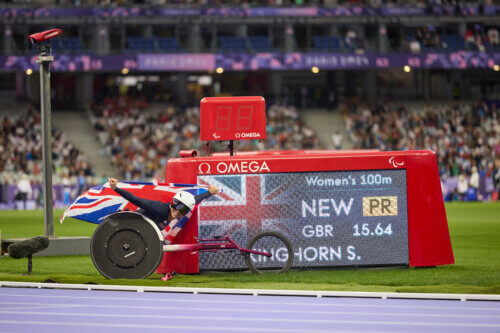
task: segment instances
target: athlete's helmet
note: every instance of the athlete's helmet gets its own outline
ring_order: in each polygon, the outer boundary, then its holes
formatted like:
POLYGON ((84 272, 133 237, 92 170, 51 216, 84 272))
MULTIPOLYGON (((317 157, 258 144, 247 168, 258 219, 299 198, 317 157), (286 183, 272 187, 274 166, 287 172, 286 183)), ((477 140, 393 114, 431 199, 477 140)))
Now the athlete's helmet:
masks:
POLYGON ((191 193, 184 191, 183 191, 176 193, 172 200, 171 204, 173 208, 183 215, 194 209, 196 203, 195 198, 191 193))

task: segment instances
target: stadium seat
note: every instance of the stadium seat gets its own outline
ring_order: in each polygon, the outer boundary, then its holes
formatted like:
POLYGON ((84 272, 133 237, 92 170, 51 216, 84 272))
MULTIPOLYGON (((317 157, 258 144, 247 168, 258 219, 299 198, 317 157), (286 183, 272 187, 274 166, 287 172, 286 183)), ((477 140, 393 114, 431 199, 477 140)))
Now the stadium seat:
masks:
POLYGON ((222 53, 243 53, 247 52, 247 42, 245 38, 241 37, 219 37, 219 47, 218 51, 222 53))
POLYGON ((465 48, 464 38, 458 35, 444 35, 440 37, 443 43, 443 47, 450 51, 464 50, 465 48))
POLYGON ((158 51, 164 53, 174 53, 179 51, 180 50, 179 45, 177 41, 174 37, 159 37, 154 39, 157 46, 158 51))
POLYGON ((496 49, 492 46, 491 46, 490 42, 486 41, 484 41, 483 44, 485 48, 485 51, 492 52, 496 51, 494 50, 496 49))
POLYGON ((336 37, 318 36, 314 36, 313 39, 313 51, 316 52, 338 52, 339 50, 339 39, 336 37))
POLYGON ((134 37, 129 37, 128 36, 127 41, 128 50, 133 53, 153 53, 155 48, 154 47, 154 41, 152 38, 134 37))
POLYGON ((249 36, 250 47, 254 52, 258 53, 271 52, 272 48, 268 38, 264 36, 251 36, 250 38, 249 36))
POLYGON ((61 42, 61 38, 54 38, 50 40, 50 41, 52 52, 57 53, 64 53, 64 51, 63 46, 61 42))
POLYGON ((51 43, 52 51, 56 53, 69 53, 73 54, 78 53, 82 53, 83 51, 83 46, 79 38, 77 37, 64 37, 60 38, 57 38, 51 39, 51 43))

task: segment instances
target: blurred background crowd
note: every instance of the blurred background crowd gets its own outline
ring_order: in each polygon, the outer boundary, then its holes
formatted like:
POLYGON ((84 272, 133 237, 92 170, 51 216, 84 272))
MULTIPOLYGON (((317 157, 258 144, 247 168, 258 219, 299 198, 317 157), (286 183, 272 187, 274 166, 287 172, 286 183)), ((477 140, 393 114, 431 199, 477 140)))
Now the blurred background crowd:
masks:
MULTIPOLYGON (((448 5, 457 6, 461 5, 463 1, 455 0, 20 0, 8 1, 4 0, 0 2, 1 3, 35 5, 75 6, 121 6, 144 5, 151 5, 155 6, 160 5, 207 6, 287 6, 293 5, 298 6, 315 6, 319 5, 326 6, 349 5, 354 6, 369 6, 373 7, 403 5, 429 6, 436 5, 448 5)), ((481 1, 486 4, 495 2, 492 0, 481 1)))
POLYGON ((17 0, 2 2, 0 28, 0 173, 0 208, 39 207, 43 201, 39 78, 31 57, 35 53, 25 36, 54 26, 47 24, 47 15, 60 19, 64 33, 51 43, 56 58, 61 54, 61 60, 53 65, 52 94, 54 120, 52 148, 55 205, 63 206, 88 187, 105 182, 109 176, 136 181, 163 180, 168 159, 178 157, 181 150, 197 150, 201 156, 228 151, 228 142, 202 142, 199 137, 200 119, 199 100, 204 97, 253 95, 266 97, 267 139, 236 141, 234 151, 347 149, 377 149, 381 151, 429 149, 436 152, 445 200, 497 200, 500 187, 500 39, 500 1, 487 0, 475 2, 448 0, 191 0, 107 0, 17 0), (63 115, 78 118, 79 127, 63 121, 63 115), (189 10, 204 9, 212 16, 204 17, 189 10), (242 21, 242 9, 254 8, 242 21), (124 8, 114 16, 112 9, 124 8))
MULTIPOLYGON (((449 201, 458 200, 487 200, 496 199, 499 185, 500 127, 498 104, 479 101, 473 103, 421 104, 387 101, 383 103, 346 103, 339 109, 345 124, 345 138, 338 132, 332 136, 332 148, 341 149, 343 140, 350 141, 354 149, 376 149, 382 151, 392 151, 430 149, 436 153, 445 199, 449 201)), ((170 106, 161 112, 148 112, 148 102, 136 98, 123 96, 107 99, 102 103, 92 105, 92 112, 89 118, 101 147, 100 153, 103 159, 108 159, 116 169, 118 178, 134 181, 162 181, 168 158, 178 156, 180 151, 195 149, 205 156, 214 152, 227 152, 227 147, 222 141, 208 144, 199 140, 199 107, 191 107, 183 109, 170 106)), ((42 163, 40 116, 29 107, 25 115, 18 118, 4 117, 0 130, 2 143, 0 147, 0 173, 2 185, 17 186, 28 179, 35 189, 28 194, 40 204, 43 198, 41 191, 42 163)), ((318 134, 305 123, 296 107, 276 104, 267 107, 267 139, 238 141, 235 147, 235 151, 290 150, 324 149, 329 145, 320 143, 318 134)), ((92 169, 84 154, 69 141, 66 133, 53 129, 53 182, 58 188, 60 198, 66 201, 90 186, 106 182, 106 175, 98 176, 92 169)))
MULTIPOLYGON (((181 108, 170 106, 164 112, 145 114, 140 112, 147 107, 147 103, 131 98, 120 97, 112 99, 106 99, 103 104, 94 105, 92 121, 105 153, 118 168, 121 178, 133 180, 150 179, 161 179, 169 156, 178 156, 180 151, 194 149, 205 153, 227 151, 227 146, 217 142, 208 146, 200 141, 200 112, 199 107, 181 108)), ((273 150, 318 149, 322 147, 315 132, 305 125, 296 107, 290 106, 271 105, 267 111, 267 128, 268 138, 262 141, 256 140, 244 140, 236 142, 235 147, 236 151, 273 150)))
POLYGON ((494 193, 495 183, 498 188, 498 177, 500 146, 500 111, 495 103, 487 103, 481 100, 470 104, 464 103, 453 103, 445 105, 434 104, 418 105, 406 105, 402 103, 360 104, 346 105, 342 111, 346 121, 346 129, 356 148, 386 150, 409 150, 430 149, 436 153, 445 196, 447 200, 474 200, 483 199, 483 195, 479 195, 479 171, 484 181, 482 193, 494 193))

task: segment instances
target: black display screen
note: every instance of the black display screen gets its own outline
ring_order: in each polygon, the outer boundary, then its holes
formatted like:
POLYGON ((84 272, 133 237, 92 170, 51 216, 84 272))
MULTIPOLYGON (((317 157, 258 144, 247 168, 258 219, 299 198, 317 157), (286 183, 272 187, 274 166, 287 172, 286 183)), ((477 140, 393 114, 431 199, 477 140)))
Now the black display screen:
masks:
MULTIPOLYGON (((280 232, 289 238, 294 248, 294 267, 321 266, 399 265, 409 263, 406 179, 406 170, 340 171, 254 174, 208 175, 198 175, 198 182, 204 184, 212 184, 223 189, 223 193, 205 200, 200 206, 198 212, 199 238, 207 238, 229 235, 241 245, 245 247, 250 238, 260 231, 269 230, 280 232)), ((245 268, 244 259, 237 254, 213 252, 200 254, 200 270, 235 269, 245 268)))

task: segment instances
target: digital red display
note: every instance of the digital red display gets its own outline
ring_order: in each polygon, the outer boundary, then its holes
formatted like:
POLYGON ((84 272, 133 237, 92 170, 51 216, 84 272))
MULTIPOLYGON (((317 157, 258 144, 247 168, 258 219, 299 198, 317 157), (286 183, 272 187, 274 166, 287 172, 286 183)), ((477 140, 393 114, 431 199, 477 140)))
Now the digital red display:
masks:
POLYGON ((264 97, 254 96, 249 97, 223 97, 203 98, 200 103, 200 116, 201 140, 207 141, 220 140, 251 140, 256 139, 261 140, 266 138, 266 125, 265 102, 264 97))

